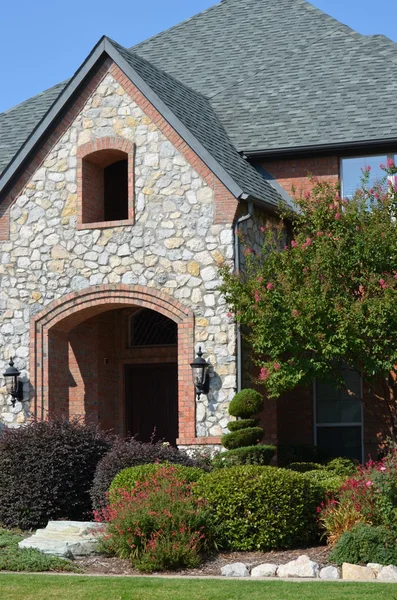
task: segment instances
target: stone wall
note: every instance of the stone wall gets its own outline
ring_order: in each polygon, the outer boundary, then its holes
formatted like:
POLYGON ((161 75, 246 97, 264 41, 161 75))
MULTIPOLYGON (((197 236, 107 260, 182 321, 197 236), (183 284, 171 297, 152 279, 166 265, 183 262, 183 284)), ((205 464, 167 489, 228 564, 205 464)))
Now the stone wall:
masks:
POLYGON ((7 356, 13 355, 24 380, 24 401, 12 408, 4 388, 0 388, 0 421, 11 427, 20 425, 26 420, 29 410, 29 327, 31 317, 51 302, 71 292, 98 285, 115 284, 139 285, 156 288, 178 300, 195 313, 195 348, 200 345, 212 364, 211 389, 208 397, 202 396, 197 408, 197 436, 219 436, 227 423, 227 405, 235 390, 235 326, 226 315, 225 304, 218 291, 218 263, 233 259, 233 241, 232 224, 215 224, 214 190, 187 161, 109 72, 86 103, 82 110, 45 158, 10 209, 10 239, 0 243, 1 309, 0 334, 0 370, 5 370, 7 356), (135 223, 94 229, 77 229, 78 184, 77 151, 80 146, 104 137, 124 138, 134 143, 135 151, 135 223))

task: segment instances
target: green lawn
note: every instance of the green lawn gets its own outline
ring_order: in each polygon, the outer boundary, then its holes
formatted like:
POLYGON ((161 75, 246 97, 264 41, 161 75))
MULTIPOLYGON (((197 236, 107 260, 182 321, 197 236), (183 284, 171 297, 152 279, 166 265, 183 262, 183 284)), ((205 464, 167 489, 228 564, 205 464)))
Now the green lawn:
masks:
POLYGON ((304 583, 241 581, 202 580, 198 579, 123 578, 44 575, 24 575, 0 574, 0 600, 156 600, 287 600, 397 600, 397 584, 378 584, 330 583, 326 582, 304 583))

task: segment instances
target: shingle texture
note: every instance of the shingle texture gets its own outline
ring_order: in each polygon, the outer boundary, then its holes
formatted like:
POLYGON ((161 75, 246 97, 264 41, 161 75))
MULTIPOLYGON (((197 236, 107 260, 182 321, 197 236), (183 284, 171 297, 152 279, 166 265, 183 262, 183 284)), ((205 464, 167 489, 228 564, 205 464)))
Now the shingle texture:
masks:
MULTIPOLYGON (((157 91, 167 105, 171 105, 179 118, 217 159, 223 165, 229 162, 234 173, 240 172, 241 182, 249 176, 251 192, 260 184, 252 170, 245 170, 234 151, 270 151, 278 149, 397 138, 397 123, 395 116, 397 80, 394 76, 394 66, 397 62, 397 45, 383 36, 362 36, 315 8, 304 0, 223 0, 212 8, 134 47, 133 54, 126 52, 136 69, 157 91), (165 76, 166 72, 171 77, 169 90, 165 76), (136 54, 145 59, 139 66, 136 54)), ((4 168, 41 119, 63 88, 61 84, 0 115, 0 171, 4 168)))

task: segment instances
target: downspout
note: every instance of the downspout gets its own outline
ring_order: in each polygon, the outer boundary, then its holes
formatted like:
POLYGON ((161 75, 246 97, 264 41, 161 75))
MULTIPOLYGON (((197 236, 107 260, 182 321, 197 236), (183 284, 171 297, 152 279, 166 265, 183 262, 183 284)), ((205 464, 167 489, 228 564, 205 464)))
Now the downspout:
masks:
MULTIPOLYGON (((235 224, 234 233, 234 252, 235 272, 240 275, 240 246, 239 231, 240 225, 253 217, 254 211, 254 207, 253 202, 248 202, 248 213, 237 220, 235 224)), ((237 323, 236 330, 237 368, 237 392, 241 391, 242 387, 242 342, 241 327, 240 323, 237 323)))

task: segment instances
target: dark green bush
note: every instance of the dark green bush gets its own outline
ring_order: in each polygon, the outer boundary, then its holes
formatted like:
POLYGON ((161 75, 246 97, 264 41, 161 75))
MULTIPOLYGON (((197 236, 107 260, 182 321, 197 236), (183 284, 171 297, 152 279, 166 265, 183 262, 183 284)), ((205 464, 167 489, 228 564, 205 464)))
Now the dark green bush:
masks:
POLYGON ((378 563, 384 565, 397 564, 397 537, 395 532, 383 526, 379 526, 375 527, 367 524, 359 524, 341 536, 330 554, 330 561, 339 564, 346 562, 356 564, 365 564, 369 562, 378 563))
MULTIPOLYGON (((141 482, 146 480, 151 476, 156 474, 161 469, 168 467, 169 463, 154 463, 150 464, 142 465, 124 469, 119 473, 114 478, 109 489, 109 498, 111 502, 120 497, 117 492, 120 488, 131 492, 137 482, 141 482)), ((182 465, 173 465, 175 477, 179 477, 183 482, 190 483, 197 482, 204 473, 202 469, 195 467, 190 467, 182 465)))
POLYGON ((244 419, 249 418, 262 410, 264 401, 262 395, 254 389, 243 389, 234 396, 229 406, 229 414, 235 417, 239 417, 244 419))
POLYGON ((307 462, 322 463, 326 457, 324 455, 316 446, 304 445, 280 445, 277 449, 278 466, 286 466, 295 462, 307 462))
POLYGON ((51 420, 31 423, 19 429, 5 429, 0 438, 0 523, 7 527, 18 527, 25 530, 46 525, 49 520, 65 519, 74 520, 89 520, 92 515, 91 502, 89 492, 98 462, 110 447, 110 439, 94 425, 86 425, 76 420, 51 420))
POLYGON ((324 466, 318 463, 312 462, 294 462, 296 463, 292 463, 286 467, 289 471, 290 470, 303 473, 306 472, 317 470, 323 470, 324 466))
POLYGON ((307 480, 321 487, 323 491, 324 495, 330 492, 336 494, 342 485, 345 479, 344 477, 337 475, 324 469, 320 470, 316 470, 308 471, 301 474, 307 480))
POLYGON ((227 451, 220 454, 215 457, 212 463, 213 469, 228 467, 243 465, 257 465, 264 466, 269 465, 276 452, 276 447, 269 445, 256 445, 254 446, 249 446, 227 451))
POLYGON ((316 517, 316 509, 323 497, 321 488, 307 480, 300 474, 273 467, 254 466, 250 465, 221 469, 205 475, 195 485, 194 492, 199 497, 207 501, 218 543, 222 548, 237 551, 265 550, 298 547, 312 543, 318 535, 316 517))
POLYGON ((229 450, 253 445, 260 442, 262 438, 264 433, 262 428, 258 427, 251 427, 249 428, 241 429, 228 434, 225 434, 222 438, 222 445, 229 450))
POLYGON ((247 428, 251 428, 256 426, 258 421, 256 420, 258 419, 240 419, 242 420, 234 421, 230 421, 227 426, 230 432, 231 431, 232 432, 247 428))
POLYGON ((110 486, 115 476, 125 468, 144 464, 160 462, 167 462, 171 464, 180 464, 191 467, 198 466, 202 466, 203 462, 199 460, 193 460, 184 452, 167 444, 161 442, 155 443, 143 443, 132 438, 128 440, 123 440, 117 439, 113 446, 98 464, 90 493, 94 508, 98 510, 106 505, 106 496, 110 486))
POLYGON ((357 465, 352 459, 348 458, 339 457, 332 460, 324 467, 326 470, 338 475, 345 477, 349 477, 353 475, 357 472, 357 465))

